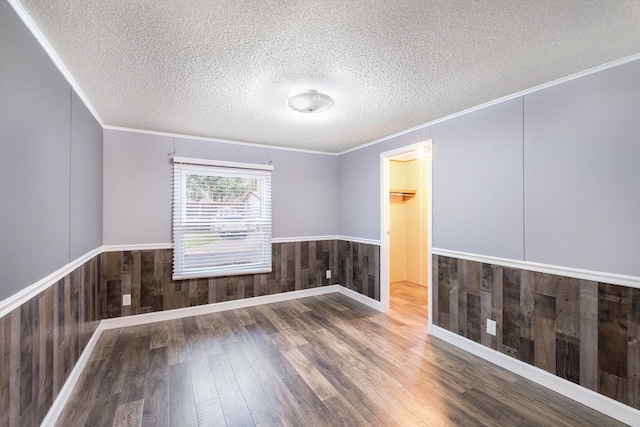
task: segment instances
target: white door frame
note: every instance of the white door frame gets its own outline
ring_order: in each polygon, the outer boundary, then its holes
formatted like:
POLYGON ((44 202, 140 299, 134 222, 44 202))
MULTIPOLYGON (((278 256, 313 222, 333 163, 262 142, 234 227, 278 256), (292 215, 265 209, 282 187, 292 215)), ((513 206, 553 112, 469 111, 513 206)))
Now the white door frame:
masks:
POLYGON ((384 312, 388 311, 390 302, 389 269, 389 249, 390 245, 389 234, 389 162, 392 157, 422 149, 425 153, 425 165, 427 172, 427 200, 428 210, 427 233, 428 237, 427 250, 428 304, 428 332, 432 331, 433 314, 432 299, 433 292, 432 287, 432 237, 432 157, 433 153, 431 140, 421 142, 380 153, 380 172, 381 179, 380 190, 381 209, 380 250, 380 301, 384 312))

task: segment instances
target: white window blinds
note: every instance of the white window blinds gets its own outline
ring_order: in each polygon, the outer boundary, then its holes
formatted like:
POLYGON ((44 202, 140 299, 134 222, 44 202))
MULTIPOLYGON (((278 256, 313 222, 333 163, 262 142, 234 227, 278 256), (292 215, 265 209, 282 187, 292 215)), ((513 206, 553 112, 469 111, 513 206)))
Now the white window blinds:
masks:
POLYGON ((271 166, 220 162, 174 157, 173 208, 174 280, 229 275, 271 272, 271 166))

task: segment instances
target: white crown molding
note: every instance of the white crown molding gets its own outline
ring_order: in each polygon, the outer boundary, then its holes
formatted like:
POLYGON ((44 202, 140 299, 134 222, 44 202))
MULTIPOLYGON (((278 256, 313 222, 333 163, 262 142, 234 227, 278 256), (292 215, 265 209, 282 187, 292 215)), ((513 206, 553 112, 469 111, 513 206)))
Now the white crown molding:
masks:
POLYGON ((177 138, 196 140, 208 142, 213 142, 226 144, 246 146, 265 149, 271 149, 289 151, 311 154, 315 154, 331 156, 338 156, 337 153, 303 149, 288 147, 246 142, 199 136, 149 130, 106 125, 102 125, 104 130, 109 130, 129 132, 177 138))
POLYGON ((353 237, 347 236, 338 236, 339 241, 340 240, 347 241, 358 243, 368 244, 373 245, 380 246, 382 241, 378 240, 370 239, 353 237))
POLYGON ((18 0, 8 0, 9 3, 28 29, 33 35, 59 71, 79 97, 100 125, 104 128, 104 123, 76 80, 73 77, 46 37, 40 31, 30 16, 18 0))
POLYGON ((41 424, 41 427, 51 427, 55 426, 56 422, 80 377, 89 360, 92 353, 101 335, 102 331, 99 324, 97 329, 92 335, 66 381, 64 383, 59 393, 45 417, 41 424))
POLYGON ((632 55, 573 74, 481 104, 453 114, 416 126, 372 141, 337 153, 333 152, 309 150, 296 148, 212 138, 180 134, 106 125, 101 118, 79 85, 47 39, 43 34, 18 0, 7 0, 29 30, 34 36, 63 76, 74 90, 104 130, 124 131, 215 142, 264 148, 334 156, 338 156, 389 140, 429 127, 435 124, 497 104, 573 80, 640 59, 640 53, 632 55))
POLYGON ((139 244, 117 245, 107 245, 103 246, 103 252, 128 251, 135 251, 154 250, 173 249, 173 245, 170 243, 157 243, 153 244, 139 244))
POLYGON ((461 349, 550 389, 582 404, 629 425, 636 425, 640 419, 640 411, 581 386, 545 371, 470 340, 440 327, 433 325, 431 335, 441 339, 461 349))
POLYGON ((620 59, 576 73, 511 94, 458 112, 414 127, 398 132, 352 148, 336 153, 342 155, 390 140, 434 125, 476 111, 507 101, 546 89, 564 83, 618 66, 640 59, 640 52, 620 59))
POLYGON ((573 268, 519 260, 515 260, 483 255, 433 248, 431 254, 445 256, 498 265, 513 268, 533 271, 567 277, 618 285, 635 288, 640 288, 640 277, 624 275, 573 268))
POLYGON ((23 289, 0 302, 0 318, 8 314, 42 292, 55 283, 94 257, 102 253, 102 247, 99 247, 69 263, 28 287, 23 289))

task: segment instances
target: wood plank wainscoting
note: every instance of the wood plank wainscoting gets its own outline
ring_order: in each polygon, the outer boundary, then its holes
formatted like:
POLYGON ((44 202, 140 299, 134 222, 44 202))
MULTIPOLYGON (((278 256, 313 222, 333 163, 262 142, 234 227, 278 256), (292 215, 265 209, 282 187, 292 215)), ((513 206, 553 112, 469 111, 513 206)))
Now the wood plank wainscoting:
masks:
POLYGON ((99 253, 53 283, 47 284, 43 290, 0 318, 0 427, 26 426, 39 425, 47 414, 101 320, 104 319, 274 294, 334 284, 341 280, 350 280, 350 289, 368 296, 379 295, 379 273, 371 274, 379 271, 379 246, 349 241, 348 251, 340 252, 338 239, 281 243, 273 243, 273 271, 270 275, 236 276, 175 282, 171 280, 171 250, 110 251, 99 253), (121 307, 123 293, 132 293, 132 306, 121 307), (332 269, 332 279, 325 279, 326 269, 332 269), (342 266, 338 279, 338 265, 342 266))
POLYGON ((433 272, 434 324, 462 336, 637 409, 640 409, 640 289, 525 270, 433 254, 433 272), (497 322, 497 333, 494 337, 486 333, 486 319, 491 319, 497 322))
POLYGON ((97 305, 100 273, 99 257, 95 256, 17 308, 0 318, 0 426, 37 426, 42 422, 97 327, 99 317, 97 305))
POLYGON ((174 309, 281 293, 337 284, 379 301, 379 245, 333 239, 327 240, 272 243, 272 273, 175 281, 171 279, 173 250, 168 249, 133 251, 116 251, 104 252, 101 256, 102 273, 100 311, 103 319, 174 309), (131 294, 131 306, 122 307, 122 294, 131 294), (332 278, 326 279, 326 270, 332 270, 332 278))

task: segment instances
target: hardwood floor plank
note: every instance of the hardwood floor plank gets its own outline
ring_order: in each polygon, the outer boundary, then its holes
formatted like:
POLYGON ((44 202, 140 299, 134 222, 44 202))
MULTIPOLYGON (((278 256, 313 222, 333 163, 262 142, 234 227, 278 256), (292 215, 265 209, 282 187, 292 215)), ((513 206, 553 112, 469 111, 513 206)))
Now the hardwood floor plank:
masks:
MULTIPOLYGON (((110 395, 97 396, 94 400, 86 421, 84 425, 87 426, 97 426, 112 425, 114 417, 118 404, 119 395, 118 393, 110 395)), ((82 425, 81 423, 76 425, 82 425)))
POLYGON ((128 347, 125 353, 125 357, 127 361, 126 366, 121 369, 125 372, 121 395, 121 404, 140 401, 144 398, 145 379, 149 361, 149 358, 142 356, 148 354, 150 346, 150 339, 148 335, 137 336, 128 347))
POLYGON ((196 426, 198 425, 194 399, 188 364, 186 361, 169 365, 169 391, 168 396, 169 402, 169 417, 171 425, 190 426, 196 426))
POLYGON ((249 410, 244 399, 242 392, 225 353, 210 355, 208 359, 212 375, 215 382, 224 415, 228 425, 253 425, 254 423, 249 410))
POLYGON ((311 421, 304 409, 298 402, 292 393, 272 366, 267 358, 261 358, 250 362, 256 375, 263 386, 264 390, 269 390, 269 398, 284 425, 293 426, 311 425, 311 421))
POLYGON ((112 426, 115 427, 140 427, 142 420, 143 400, 138 400, 136 401, 131 401, 118 406, 114 418, 112 426))
POLYGON ((322 371, 326 372, 326 377, 337 390, 340 396, 344 397, 353 407, 368 423, 368 425, 381 425, 391 420, 384 410, 375 406, 373 401, 352 382, 347 377, 343 372, 344 366, 336 364, 334 356, 330 350, 321 347, 318 342, 312 342, 299 348, 302 352, 317 365, 322 371))
POLYGON ((169 377, 168 352, 166 347, 152 348, 148 353, 148 365, 145 380, 144 402, 143 409, 142 426, 148 427, 157 426, 168 426, 170 421, 168 401, 169 403, 169 377))
POLYGON ((189 369, 191 376, 191 380, 193 388, 194 400, 196 404, 207 401, 219 399, 218 393, 207 356, 203 356, 198 358, 189 359, 189 369))
POLYGON ((304 425, 331 425, 332 419, 332 415, 316 394, 300 375, 297 370, 293 367, 283 355, 263 360, 267 362, 267 365, 262 365, 282 380, 297 403, 303 410, 305 414, 309 419, 309 424, 304 425))
POLYGON ((336 426, 369 426, 371 425, 349 402, 344 396, 337 394, 337 395, 324 400, 323 403, 332 414, 337 421, 336 426))
POLYGON ((219 399, 217 398, 197 403, 196 404, 196 409, 199 426, 227 426, 227 424, 221 404, 219 399))
POLYGON ((256 427, 281 427, 285 425, 282 422, 279 418, 274 418, 276 419, 271 419, 256 423, 256 427))
POLYGON ((245 401, 253 420, 257 424, 269 420, 278 419, 278 415, 268 397, 267 391, 263 387, 246 357, 240 343, 230 343, 225 346, 225 352, 228 361, 235 376, 245 401))
MULTIPOLYGON (((281 352, 289 362, 296 370, 310 388, 312 389, 319 399, 323 401, 337 395, 337 392, 331 384, 314 365, 314 364, 296 349, 295 344, 289 345, 284 344, 281 348, 281 352)), ((276 343, 282 342, 278 338, 283 337, 278 334, 273 334, 272 337, 276 343)), ((291 342, 287 340, 288 344, 291 342)))

